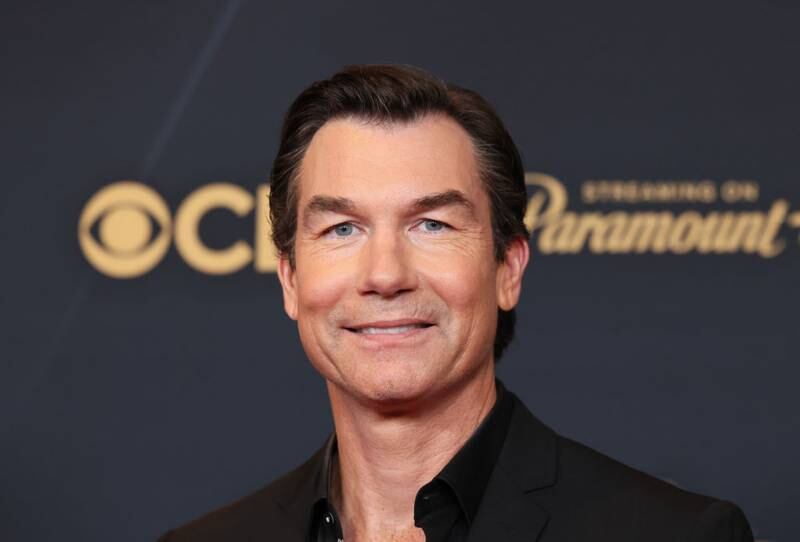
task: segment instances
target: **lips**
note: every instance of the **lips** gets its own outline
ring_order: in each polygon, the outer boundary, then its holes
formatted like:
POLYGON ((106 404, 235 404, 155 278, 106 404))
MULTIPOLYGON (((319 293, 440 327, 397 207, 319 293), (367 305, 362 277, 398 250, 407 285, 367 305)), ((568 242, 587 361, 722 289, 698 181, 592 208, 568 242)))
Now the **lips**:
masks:
POLYGON ((382 321, 363 323, 344 327, 351 332, 367 335, 399 335, 413 331, 417 329, 423 329, 434 325, 430 322, 417 320, 404 319, 406 320, 382 321))
POLYGON ((413 325, 389 327, 384 328, 380 327, 366 327, 353 330, 357 333, 370 334, 400 334, 405 333, 414 329, 421 329, 425 327, 429 327, 429 325, 421 325, 413 325))

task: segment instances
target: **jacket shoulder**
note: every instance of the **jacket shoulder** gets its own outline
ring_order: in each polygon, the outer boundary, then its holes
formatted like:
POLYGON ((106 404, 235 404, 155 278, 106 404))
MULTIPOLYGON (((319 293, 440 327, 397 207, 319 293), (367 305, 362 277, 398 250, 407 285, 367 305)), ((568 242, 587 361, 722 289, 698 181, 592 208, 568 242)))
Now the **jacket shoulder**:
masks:
POLYGON ((623 463, 581 443, 566 437, 558 435, 557 439, 559 451, 558 483, 565 485, 582 498, 592 499, 614 495, 663 503, 670 508, 674 506, 682 510, 694 511, 709 504, 713 499, 709 497, 684 490, 669 482, 660 479, 623 463))
POLYGON ((295 522, 287 522, 287 510, 283 504, 295 500, 313 473, 318 460, 318 452, 303 464, 283 475, 257 491, 219 508, 211 511, 179 527, 166 532, 159 538, 158 542, 241 542, 255 540, 285 540, 300 539, 304 534, 295 522))
POLYGON ((565 497, 556 501, 571 508, 569 514, 572 525, 584 525, 586 529, 600 529, 614 534, 615 540, 626 540, 645 535, 649 540, 738 541, 752 540, 752 534, 742 511, 734 504, 708 496, 688 491, 618 461, 577 441, 557 435, 559 453, 558 482, 551 490, 565 497))

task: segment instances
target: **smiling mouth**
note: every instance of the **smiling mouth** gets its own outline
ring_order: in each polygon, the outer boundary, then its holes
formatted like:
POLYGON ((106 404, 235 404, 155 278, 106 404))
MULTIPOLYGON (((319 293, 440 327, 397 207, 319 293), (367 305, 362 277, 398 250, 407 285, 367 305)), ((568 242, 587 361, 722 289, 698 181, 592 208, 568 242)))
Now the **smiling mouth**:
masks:
POLYGON ((379 327, 375 326, 368 326, 356 328, 344 328, 354 333, 369 335, 400 335, 418 329, 423 329, 431 326, 434 324, 426 323, 414 323, 416 324, 411 324, 395 326, 383 326, 379 327))

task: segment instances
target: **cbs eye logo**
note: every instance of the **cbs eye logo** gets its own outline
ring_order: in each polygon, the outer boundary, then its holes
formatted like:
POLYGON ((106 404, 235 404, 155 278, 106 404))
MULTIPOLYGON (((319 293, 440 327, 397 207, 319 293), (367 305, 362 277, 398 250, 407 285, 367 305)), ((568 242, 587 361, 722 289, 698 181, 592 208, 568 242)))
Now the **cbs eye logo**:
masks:
POLYGON ((173 240, 179 256, 192 268, 205 274, 220 275, 233 273, 250 264, 260 273, 274 272, 278 266, 268 220, 268 185, 258 185, 255 195, 240 186, 228 183, 213 183, 199 188, 187 196, 177 209, 173 218, 167 205, 161 196, 150 187, 134 181, 121 181, 106 186, 93 195, 85 205, 79 219, 78 234, 79 244, 87 260, 101 273, 114 278, 133 278, 149 272, 164 258, 173 240), (205 215, 213 209, 222 209, 242 218, 255 212, 253 241, 235 240, 223 248, 211 248, 204 243, 199 231, 199 225, 205 215), (154 224, 159 230, 154 232, 154 224))
POLYGON ((141 275, 149 271, 161 261, 170 246, 172 223, 169 208, 159 194, 149 187, 132 181, 121 181, 101 189, 85 205, 79 221, 78 236, 80 245, 86 257, 92 265, 105 274, 117 278, 129 278, 141 275), (92 230, 96 222, 98 236, 102 244, 95 239, 92 230), (153 237, 153 221, 161 228, 159 232, 153 237))

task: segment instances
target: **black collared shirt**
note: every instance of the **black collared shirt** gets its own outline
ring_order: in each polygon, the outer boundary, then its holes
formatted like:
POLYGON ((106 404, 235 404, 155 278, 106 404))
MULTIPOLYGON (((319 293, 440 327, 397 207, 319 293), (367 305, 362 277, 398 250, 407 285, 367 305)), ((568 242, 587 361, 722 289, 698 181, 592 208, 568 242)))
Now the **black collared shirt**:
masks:
MULTIPOLYGON (((505 391, 501 382, 496 380, 497 401, 489 413, 465 444, 435 478, 420 489, 415 497, 414 514, 415 525, 425 532, 426 542, 463 542, 477 513, 484 492, 503 445, 510 422, 513 406, 512 397, 505 391)), ((340 542, 344 540, 338 516, 328 497, 328 491, 331 465, 336 453, 336 435, 332 435, 326 446, 323 473, 317 481, 316 493, 317 497, 310 513, 308 542, 340 542)))

